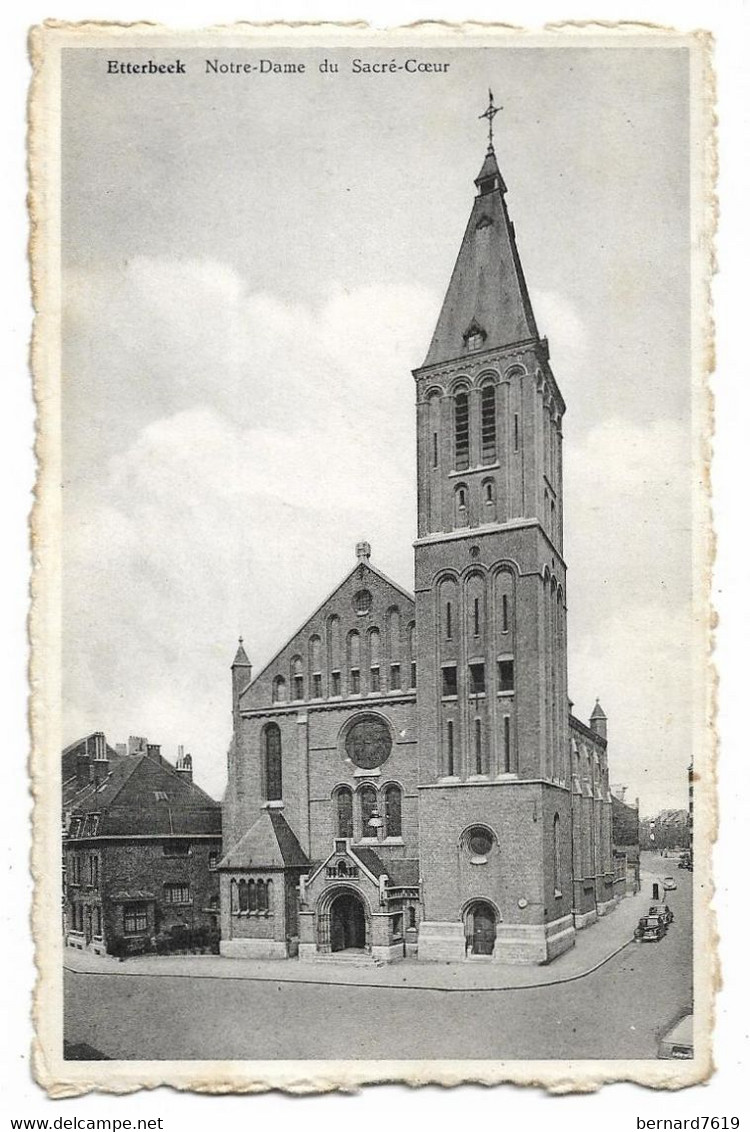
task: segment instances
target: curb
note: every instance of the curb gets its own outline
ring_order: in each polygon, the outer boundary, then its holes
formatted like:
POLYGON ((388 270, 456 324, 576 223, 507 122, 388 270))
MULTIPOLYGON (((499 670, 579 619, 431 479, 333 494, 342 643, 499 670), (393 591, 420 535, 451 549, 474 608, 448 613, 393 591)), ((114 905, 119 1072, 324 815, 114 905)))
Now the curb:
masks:
POLYGON ((103 977, 137 977, 242 981, 293 984, 312 986, 332 986, 404 991, 413 990, 462 994, 473 993, 526 991, 575 982, 596 972, 633 942, 629 939, 585 971, 542 982, 521 984, 511 986, 443 987, 420 984, 399 984, 364 982, 351 982, 335 980, 296 979, 250 975, 228 975, 214 974, 198 975, 186 972, 162 973, 131 971, 107 971, 77 970, 64 964, 62 969, 76 975, 103 977))

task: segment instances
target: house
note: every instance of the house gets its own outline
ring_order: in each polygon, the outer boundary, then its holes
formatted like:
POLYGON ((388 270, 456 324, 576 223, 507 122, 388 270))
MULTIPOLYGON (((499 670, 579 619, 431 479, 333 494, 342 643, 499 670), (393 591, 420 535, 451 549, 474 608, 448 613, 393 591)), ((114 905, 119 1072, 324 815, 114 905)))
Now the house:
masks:
POLYGON ((169 763, 161 754, 159 746, 132 738, 128 746, 110 747, 100 731, 67 746, 62 754, 63 784, 64 930, 67 945, 116 954, 152 949, 155 939, 177 932, 181 937, 206 940, 218 930, 218 864, 221 847, 221 806, 193 782, 192 757, 181 750, 176 766, 169 763))

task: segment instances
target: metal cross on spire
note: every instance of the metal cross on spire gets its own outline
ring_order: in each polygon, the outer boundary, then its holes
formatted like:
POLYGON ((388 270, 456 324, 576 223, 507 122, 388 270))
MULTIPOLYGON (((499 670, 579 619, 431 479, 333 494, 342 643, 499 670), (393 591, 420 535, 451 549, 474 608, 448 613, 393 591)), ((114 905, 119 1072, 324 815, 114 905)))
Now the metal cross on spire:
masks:
POLYGON ((494 99, 492 90, 488 88, 489 102, 487 109, 479 116, 480 119, 484 118, 488 118, 489 149, 493 150, 493 119, 498 112, 504 108, 502 106, 496 107, 494 104, 494 99))

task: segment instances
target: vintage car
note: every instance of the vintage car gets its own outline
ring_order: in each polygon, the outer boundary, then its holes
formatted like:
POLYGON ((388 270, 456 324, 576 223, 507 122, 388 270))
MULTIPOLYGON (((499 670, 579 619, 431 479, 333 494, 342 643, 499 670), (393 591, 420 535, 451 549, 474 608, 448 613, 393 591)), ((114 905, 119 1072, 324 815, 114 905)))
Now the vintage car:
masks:
POLYGON ((664 915, 659 915, 650 915, 640 919, 634 933, 634 939, 638 942, 658 942, 667 934, 667 925, 664 915))
POLYGON ((667 926, 668 926, 674 921, 674 914, 665 902, 655 902, 650 905, 649 910, 649 915, 659 915, 663 917, 667 926))
POLYGON ((671 876, 666 876, 663 881, 663 889, 666 891, 671 891, 676 890, 677 886, 675 879, 671 876))
POLYGON ((693 1014, 688 1014, 669 1030, 660 1041, 658 1055, 659 1059, 693 1059, 693 1014))

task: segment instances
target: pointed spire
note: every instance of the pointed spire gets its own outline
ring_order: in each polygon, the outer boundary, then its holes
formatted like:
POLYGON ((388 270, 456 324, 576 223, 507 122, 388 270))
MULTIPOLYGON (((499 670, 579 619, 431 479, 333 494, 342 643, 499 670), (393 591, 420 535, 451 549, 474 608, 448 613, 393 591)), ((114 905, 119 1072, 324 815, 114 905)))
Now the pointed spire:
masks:
POLYGON ((608 719, 604 711, 601 706, 599 698, 597 696, 595 706, 591 714, 591 719, 608 719))
POLYGON ((602 708, 597 697, 595 706, 591 714, 590 721, 590 729, 605 739, 607 738, 607 717, 602 708))
POLYGON ((237 651, 231 668, 244 667, 250 668, 251 666, 249 659, 244 649, 243 638, 244 637, 240 636, 237 651))
MULTIPOLYGON (((478 191, 429 350, 424 363, 425 367, 452 361, 471 353, 539 341, 539 336, 516 244, 514 227, 509 217, 504 197, 506 188, 491 140, 476 182, 478 191)), ((489 109, 480 117, 491 117, 498 111, 491 98, 489 109)))

